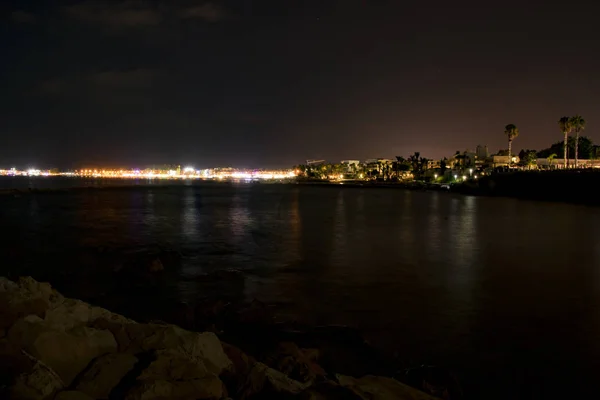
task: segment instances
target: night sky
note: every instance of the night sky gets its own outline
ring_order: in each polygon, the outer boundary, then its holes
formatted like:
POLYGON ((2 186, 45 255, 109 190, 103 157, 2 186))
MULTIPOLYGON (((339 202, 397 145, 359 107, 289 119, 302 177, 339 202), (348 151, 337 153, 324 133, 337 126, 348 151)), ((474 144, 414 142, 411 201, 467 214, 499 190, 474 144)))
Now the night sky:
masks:
POLYGON ((562 138, 556 122, 562 115, 582 114, 589 124, 585 134, 600 142, 596 113, 600 105, 600 5, 595 2, 500 1, 394 0, 153 1, 148 0, 24 1, 1 1, 0 61, 0 167, 145 166, 166 163, 197 166, 286 167, 314 157, 332 160, 404 156, 416 151, 429 158, 439 158, 486 143, 492 152, 505 147, 504 125, 515 123, 521 132, 512 149, 541 149, 562 138))

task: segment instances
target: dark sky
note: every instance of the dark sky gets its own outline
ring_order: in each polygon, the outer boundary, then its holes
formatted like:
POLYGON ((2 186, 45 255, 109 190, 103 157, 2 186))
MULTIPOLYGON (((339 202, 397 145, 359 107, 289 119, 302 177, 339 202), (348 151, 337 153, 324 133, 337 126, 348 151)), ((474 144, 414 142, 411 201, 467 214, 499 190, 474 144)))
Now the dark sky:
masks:
POLYGON ((556 122, 562 115, 582 114, 588 123, 587 136, 600 143, 595 117, 600 105, 600 6, 595 2, 524 1, 372 0, 175 1, 129 0, 41 1, 1 1, 0 61, 0 168, 10 166, 66 167, 87 165, 140 166, 162 163, 189 163, 199 167, 232 165, 237 167, 290 166, 308 158, 340 159, 405 156, 415 151, 434 159, 486 143, 493 152, 506 146, 502 128, 514 122, 522 132, 512 148, 543 148, 562 138, 556 122))

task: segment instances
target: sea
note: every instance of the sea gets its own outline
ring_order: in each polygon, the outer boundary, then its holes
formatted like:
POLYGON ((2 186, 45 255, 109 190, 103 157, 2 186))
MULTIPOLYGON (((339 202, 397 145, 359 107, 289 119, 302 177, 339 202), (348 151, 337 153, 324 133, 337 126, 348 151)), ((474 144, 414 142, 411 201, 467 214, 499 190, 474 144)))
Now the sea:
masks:
POLYGON ((408 365, 437 365, 451 370, 458 378, 468 399, 515 399, 576 398, 598 394, 600 367, 600 208, 503 198, 473 197, 450 193, 335 185, 315 185, 185 181, 130 181, 35 177, 0 177, 0 189, 18 188, 22 191, 0 194, 0 273, 10 277, 28 275, 50 282, 65 294, 108 306, 135 318, 152 318, 164 304, 179 302, 193 303, 216 295, 229 299, 257 300, 273 306, 280 318, 318 325, 340 324, 358 328, 374 346, 399 356, 408 365), (123 256, 165 252, 177 254, 177 262, 165 266, 167 278, 145 291, 141 282, 123 281, 115 272, 123 268, 123 256))

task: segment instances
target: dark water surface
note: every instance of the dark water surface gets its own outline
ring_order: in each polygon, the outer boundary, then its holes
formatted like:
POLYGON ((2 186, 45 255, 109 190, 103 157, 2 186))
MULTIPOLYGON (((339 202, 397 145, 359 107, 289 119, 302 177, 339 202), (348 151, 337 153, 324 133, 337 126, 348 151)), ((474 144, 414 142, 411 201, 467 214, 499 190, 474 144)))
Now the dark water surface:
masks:
POLYGON ((346 324, 359 327, 375 345, 398 353, 408 363, 429 363, 446 366, 458 374, 471 398, 524 399, 598 394, 597 383, 600 372, 600 209, 571 205, 397 190, 265 184, 219 184, 182 182, 173 185, 0 197, 2 272, 11 275, 27 273, 54 283, 67 294, 88 299, 108 294, 111 286, 121 285, 120 307, 149 311, 161 301, 179 300, 191 302, 209 292, 257 299, 274 304, 281 315, 316 324, 346 324), (101 279, 94 271, 113 268, 116 261, 97 252, 99 248, 141 249, 154 246, 177 250, 184 256, 180 265, 159 291, 148 293, 125 290, 136 283, 101 279), (240 279, 209 284, 196 278, 219 270, 241 270, 240 279))

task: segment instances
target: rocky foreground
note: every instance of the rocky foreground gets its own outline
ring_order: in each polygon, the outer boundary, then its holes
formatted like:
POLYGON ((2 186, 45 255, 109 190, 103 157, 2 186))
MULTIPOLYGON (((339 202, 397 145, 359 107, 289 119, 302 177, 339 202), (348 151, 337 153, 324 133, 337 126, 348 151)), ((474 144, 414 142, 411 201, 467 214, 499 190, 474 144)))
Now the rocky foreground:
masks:
POLYGON ((426 400, 435 398, 391 378, 374 376, 353 377, 326 372, 319 364, 319 351, 315 349, 300 349, 292 343, 278 343, 280 356, 271 367, 246 354, 236 347, 223 342, 212 332, 193 332, 165 323, 139 323, 99 307, 74 299, 65 298, 48 284, 26 277, 15 282, 0 277, 0 398, 73 400, 96 399, 300 399, 397 399, 426 400))

